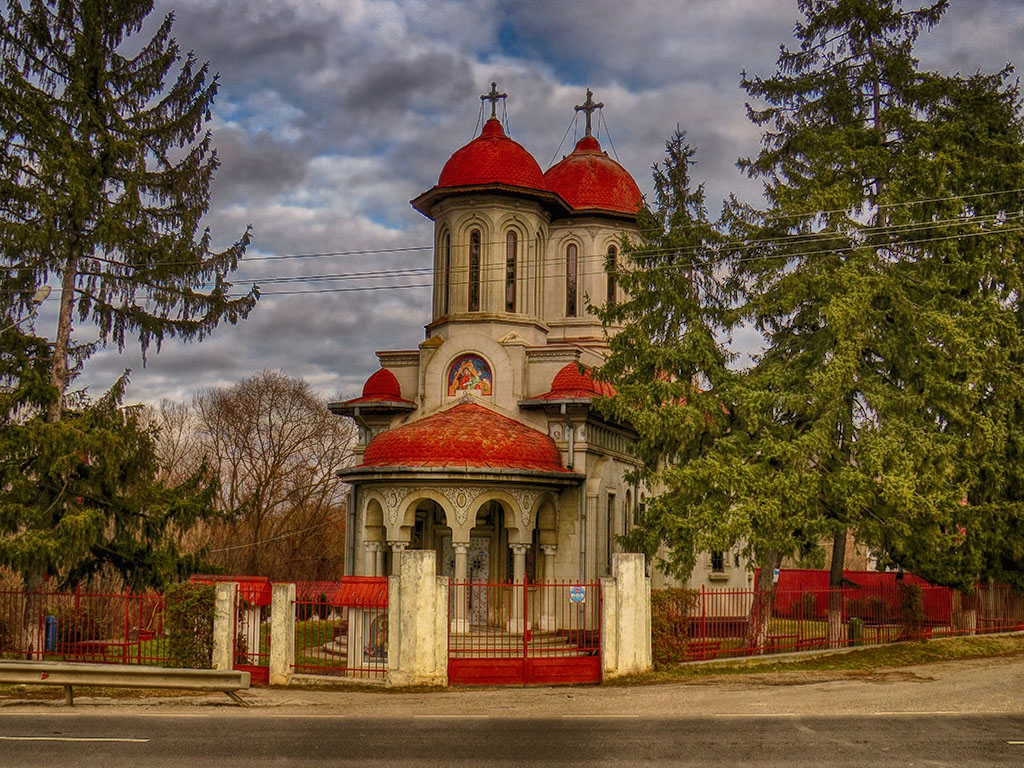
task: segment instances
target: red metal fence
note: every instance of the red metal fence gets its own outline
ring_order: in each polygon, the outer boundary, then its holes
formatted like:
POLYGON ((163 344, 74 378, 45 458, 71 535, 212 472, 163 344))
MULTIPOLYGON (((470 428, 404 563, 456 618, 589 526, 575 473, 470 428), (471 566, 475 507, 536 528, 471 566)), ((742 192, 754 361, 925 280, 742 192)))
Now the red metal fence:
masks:
POLYGON ((384 679, 387 667, 387 618, 388 582, 386 577, 347 577, 337 582, 320 586, 315 590, 306 590, 296 598, 296 619, 294 673, 301 674, 370 679, 384 679))
POLYGON ((599 582, 502 583, 452 580, 449 585, 449 682, 453 684, 538 684, 599 682, 601 678, 601 588, 599 582))
POLYGON ((971 596, 943 587, 908 581, 891 585, 834 590, 824 589, 776 590, 770 611, 759 620, 755 590, 663 590, 654 592, 652 603, 653 649, 656 663, 666 663, 824 648, 882 644, 905 640, 979 633, 1024 630, 1024 596, 1004 585, 980 586, 971 596))
POLYGON ((0 658, 153 665, 166 666, 170 661, 168 644, 164 634, 163 596, 153 593, 96 593, 77 590, 73 592, 24 592, 20 590, 1 590, 0 595, 0 658))

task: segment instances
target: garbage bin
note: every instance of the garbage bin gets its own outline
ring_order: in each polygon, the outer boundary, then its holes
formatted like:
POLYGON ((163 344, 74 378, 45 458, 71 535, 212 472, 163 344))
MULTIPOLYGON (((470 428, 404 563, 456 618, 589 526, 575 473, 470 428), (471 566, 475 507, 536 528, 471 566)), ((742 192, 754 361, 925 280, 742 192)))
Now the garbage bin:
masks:
POLYGON ((55 616, 48 614, 45 618, 45 642, 44 644, 45 652, 52 652, 56 650, 57 632, 57 620, 55 616))

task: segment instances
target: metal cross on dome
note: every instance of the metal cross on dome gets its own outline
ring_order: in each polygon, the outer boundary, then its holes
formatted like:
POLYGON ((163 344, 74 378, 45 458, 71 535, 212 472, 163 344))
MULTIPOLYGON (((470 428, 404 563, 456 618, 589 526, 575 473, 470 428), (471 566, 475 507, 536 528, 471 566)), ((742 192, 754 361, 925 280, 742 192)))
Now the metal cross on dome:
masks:
POLYGON ((491 118, 496 118, 496 112, 497 104, 499 100, 507 98, 507 93, 501 93, 497 91, 496 82, 492 82, 491 86, 492 86, 490 93, 481 96, 481 101, 490 101, 492 110, 491 118))
POLYGON ((585 135, 589 137, 592 136, 592 115, 595 110, 603 108, 603 102, 594 102, 592 98, 593 94, 592 90, 587 88, 587 99, 583 105, 577 105, 573 108, 578 112, 582 111, 586 113, 586 131, 585 135))

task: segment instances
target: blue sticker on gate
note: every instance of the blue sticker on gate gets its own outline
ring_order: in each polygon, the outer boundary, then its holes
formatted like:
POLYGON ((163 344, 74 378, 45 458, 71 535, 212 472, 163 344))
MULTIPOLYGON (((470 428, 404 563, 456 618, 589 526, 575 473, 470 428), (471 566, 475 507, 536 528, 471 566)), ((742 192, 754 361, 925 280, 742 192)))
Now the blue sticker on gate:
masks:
POLYGON ((569 591, 569 598, 571 602, 579 604, 580 603, 584 603, 586 599, 586 588, 583 586, 572 586, 569 591))

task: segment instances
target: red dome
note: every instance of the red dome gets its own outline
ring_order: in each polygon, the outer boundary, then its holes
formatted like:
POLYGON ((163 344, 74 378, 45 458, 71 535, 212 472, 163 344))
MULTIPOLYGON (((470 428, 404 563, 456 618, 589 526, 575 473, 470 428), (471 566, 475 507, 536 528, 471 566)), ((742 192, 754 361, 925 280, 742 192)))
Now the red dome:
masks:
POLYGON ((464 403, 414 422, 379 434, 367 445, 361 467, 393 467, 486 468, 552 472, 568 472, 562 465, 560 452, 549 436, 474 403, 464 403))
POLYGON ((538 190, 545 190, 544 175, 535 159, 519 144, 506 136, 498 119, 492 117, 486 123, 480 136, 454 153, 443 168, 436 187, 455 187, 490 184, 501 184, 538 190))
POLYGON ((401 400, 401 390, 399 382, 391 371, 381 368, 367 379, 362 390, 362 398, 377 399, 401 400))
POLYGON ((530 400, 537 401, 588 399, 603 396, 609 397, 615 395, 615 389, 606 382, 594 381, 589 368, 584 367, 582 371, 577 363, 568 363, 555 376, 552 382, 551 390, 530 400))
POLYGON ((581 368, 577 363, 570 363, 563 367, 554 378, 552 382, 552 392, 578 392, 580 397, 589 394, 593 396, 613 396, 616 392, 608 383, 596 381, 592 377, 590 369, 585 367, 581 368))
POLYGON ((642 201, 642 195, 638 186, 629 173, 619 164, 602 151, 599 142, 592 136, 588 135, 580 139, 572 153, 550 168, 544 175, 547 188, 558 194, 575 210, 597 209, 635 215, 642 201))
POLYGON ((354 408, 368 408, 379 412, 392 410, 407 411, 416 409, 415 403, 402 397, 400 384, 392 372, 386 369, 381 368, 369 377, 365 383, 360 397, 338 403, 329 404, 332 412, 351 416, 354 408))

